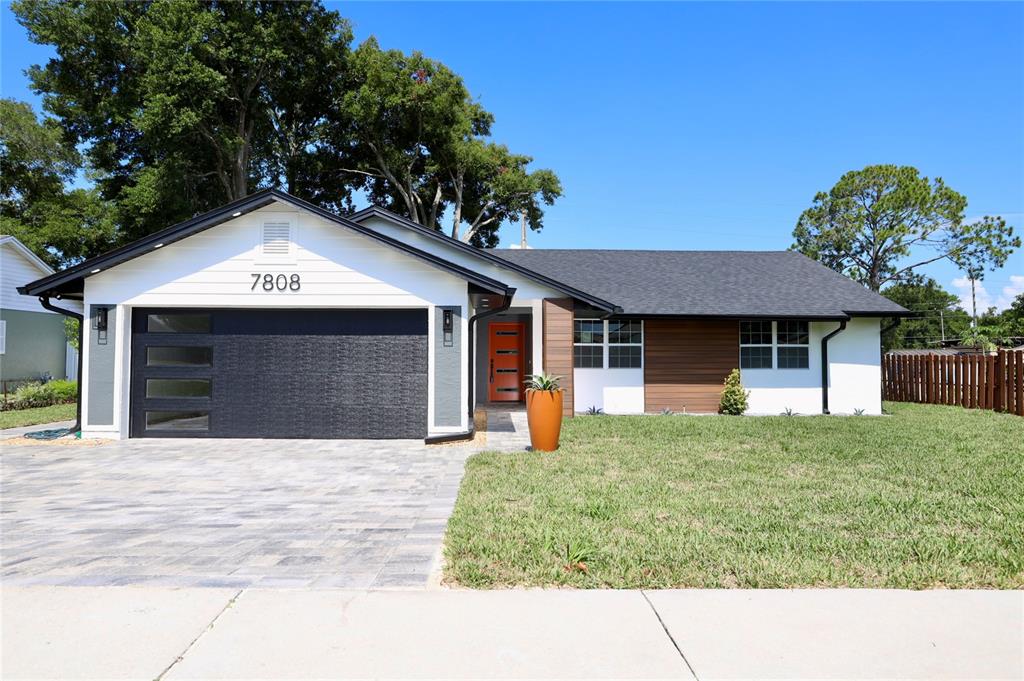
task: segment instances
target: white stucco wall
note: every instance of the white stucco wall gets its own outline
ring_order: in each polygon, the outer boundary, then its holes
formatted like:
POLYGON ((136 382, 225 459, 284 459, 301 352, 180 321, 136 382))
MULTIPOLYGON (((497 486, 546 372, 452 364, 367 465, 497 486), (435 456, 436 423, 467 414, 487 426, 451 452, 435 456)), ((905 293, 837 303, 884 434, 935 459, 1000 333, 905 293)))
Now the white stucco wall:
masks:
MULTIPOLYGON (((99 273, 85 279, 85 305, 117 306, 117 329, 109 340, 116 343, 114 395, 115 412, 113 425, 99 427, 83 426, 88 437, 128 437, 130 360, 130 316, 133 307, 423 308, 428 310, 429 336, 428 422, 431 434, 467 429, 465 413, 459 428, 434 428, 434 306, 462 306, 462 337, 469 303, 466 281, 423 261, 306 212, 278 204, 242 216, 99 273), (292 224, 293 247, 287 256, 267 256, 262 253, 262 226, 265 220, 289 220, 292 224), (252 273, 300 274, 301 290, 265 291, 258 285, 254 291, 252 273)), ((467 382, 463 375, 461 405, 468 399, 467 382)), ((89 357, 87 344, 84 381, 88 384, 89 357)), ((462 343, 462 366, 467 365, 466 343, 462 343)))
MULTIPOLYGON (((880 320, 876 318, 856 318, 849 321, 846 329, 829 341, 830 412, 834 414, 851 414, 862 408, 865 414, 881 414, 881 387, 880 320)), ((778 414, 790 409, 799 414, 815 414, 821 412, 821 338, 837 328, 839 322, 812 322, 810 326, 809 367, 805 369, 745 369, 741 371, 743 384, 750 392, 748 414, 778 414)))
POLYGON ((642 368, 624 368, 588 369, 578 368, 573 371, 574 407, 575 412, 585 412, 592 406, 600 409, 609 414, 643 414, 645 405, 644 382, 644 372, 642 368))

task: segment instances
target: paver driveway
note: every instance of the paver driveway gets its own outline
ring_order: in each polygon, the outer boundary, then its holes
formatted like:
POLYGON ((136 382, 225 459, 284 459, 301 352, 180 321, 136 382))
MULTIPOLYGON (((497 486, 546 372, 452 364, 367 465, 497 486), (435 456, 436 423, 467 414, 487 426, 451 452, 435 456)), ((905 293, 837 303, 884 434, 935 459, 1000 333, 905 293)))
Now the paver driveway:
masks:
POLYGON ((435 565, 446 523, 454 503, 469 447, 428 447, 417 441, 180 440, 131 440, 96 446, 6 446, 0 455, 0 553, 3 584, 234 586, 405 587, 424 586, 435 565))

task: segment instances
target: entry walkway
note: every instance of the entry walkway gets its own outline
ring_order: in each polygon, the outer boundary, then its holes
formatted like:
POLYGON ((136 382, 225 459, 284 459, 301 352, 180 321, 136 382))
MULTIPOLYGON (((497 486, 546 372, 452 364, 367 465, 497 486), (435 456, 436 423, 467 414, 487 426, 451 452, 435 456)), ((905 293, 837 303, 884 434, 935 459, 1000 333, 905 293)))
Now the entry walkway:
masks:
POLYGON ((1022 675, 1022 593, 1005 591, 745 590, 621 591, 602 590, 404 591, 360 591, 289 589, 174 589, 143 587, 8 587, 1 591, 3 678, 211 679, 384 678, 810 678, 1019 679, 1022 675))

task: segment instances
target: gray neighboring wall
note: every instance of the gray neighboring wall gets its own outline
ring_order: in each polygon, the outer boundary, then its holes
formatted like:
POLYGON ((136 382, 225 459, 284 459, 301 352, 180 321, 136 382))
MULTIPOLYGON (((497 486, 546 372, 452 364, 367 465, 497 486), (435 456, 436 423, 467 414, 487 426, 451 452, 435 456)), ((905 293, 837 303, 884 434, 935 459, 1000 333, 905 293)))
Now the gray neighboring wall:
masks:
POLYGON ((87 388, 87 412, 85 420, 88 426, 113 426, 114 419, 115 341, 118 321, 115 306, 90 305, 88 314, 86 336, 88 344, 88 363, 86 380, 87 388), (95 330, 97 310, 101 307, 108 307, 108 327, 106 331, 95 330))
POLYGON ((435 310, 434 359, 434 427, 460 426, 464 405, 461 393, 462 362, 461 349, 461 306, 445 307, 437 306, 435 310), (445 310, 453 311, 453 327, 450 344, 446 344, 443 328, 443 314, 445 310))

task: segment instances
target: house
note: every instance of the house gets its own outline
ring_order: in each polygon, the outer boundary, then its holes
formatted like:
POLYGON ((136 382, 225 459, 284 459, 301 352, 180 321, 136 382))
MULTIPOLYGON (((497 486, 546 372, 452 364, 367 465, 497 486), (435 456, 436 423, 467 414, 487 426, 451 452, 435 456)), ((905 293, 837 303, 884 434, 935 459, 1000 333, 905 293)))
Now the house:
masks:
POLYGON ((46 309, 37 300, 19 295, 17 288, 27 281, 53 274, 54 270, 15 237, 0 234, 0 381, 13 384, 28 379, 76 377, 77 368, 77 352, 68 344, 62 315, 46 309))
POLYGON ((198 436, 203 437, 456 438, 469 432, 476 405, 522 401, 524 376, 541 371, 563 376, 566 416, 596 406, 610 413, 715 412, 725 375, 740 366, 754 413, 880 412, 880 327, 906 310, 797 253, 562 250, 480 250, 375 207, 343 217, 276 190, 266 190, 168 228, 106 254, 22 286, 22 294, 85 301, 88 322, 84 356, 83 427, 86 437, 198 436))

